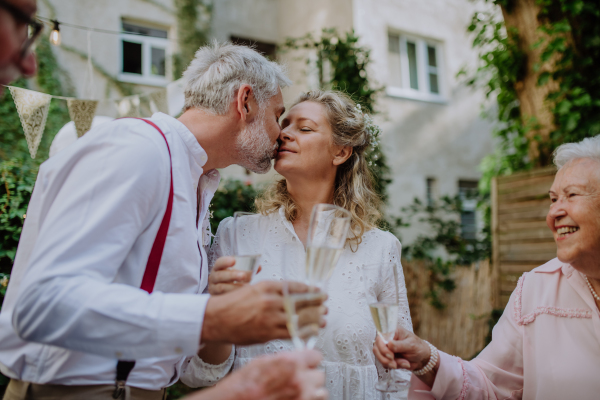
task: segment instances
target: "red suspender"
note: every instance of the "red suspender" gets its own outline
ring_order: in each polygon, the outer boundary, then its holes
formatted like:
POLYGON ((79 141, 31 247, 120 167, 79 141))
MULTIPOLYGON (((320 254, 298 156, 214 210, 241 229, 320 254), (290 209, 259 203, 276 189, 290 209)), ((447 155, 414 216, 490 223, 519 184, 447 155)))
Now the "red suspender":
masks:
MULTIPOLYGON (((171 218, 174 193, 173 188, 173 182, 172 159, 169 144, 164 134, 158 126, 149 120, 140 119, 153 127, 161 134, 165 141, 169 153, 170 161, 170 175, 171 175, 169 196, 166 210, 160 225, 158 232, 151 249, 142 280, 140 288, 151 294, 154 288, 162 256, 165 244, 171 218)), ((115 384, 115 389, 113 393, 113 399, 118 399, 123 397, 125 393, 125 386, 128 377, 135 365, 135 361, 129 361, 119 360, 117 364, 117 370, 115 384)))
POLYGON ((172 162, 170 148, 167 140, 164 134, 158 126, 149 120, 141 119, 141 120, 154 127, 161 134, 165 141, 169 153, 171 170, 170 171, 171 176, 169 196, 166 210, 149 255, 141 285, 141 289, 142 289, 149 293, 152 293, 156 280, 166 240, 172 212, 173 200, 173 179, 172 162))

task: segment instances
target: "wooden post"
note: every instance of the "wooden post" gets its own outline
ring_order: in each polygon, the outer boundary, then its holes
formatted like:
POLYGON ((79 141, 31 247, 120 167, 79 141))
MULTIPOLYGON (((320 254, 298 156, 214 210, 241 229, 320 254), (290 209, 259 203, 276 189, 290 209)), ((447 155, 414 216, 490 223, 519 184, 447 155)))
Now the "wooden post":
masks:
POLYGON ((492 297, 492 304, 494 308, 501 308, 500 291, 500 278, 499 247, 499 232, 498 209, 498 184, 497 177, 493 177, 491 183, 491 222, 492 244, 492 258, 491 262, 492 274, 492 289, 491 293, 492 297))

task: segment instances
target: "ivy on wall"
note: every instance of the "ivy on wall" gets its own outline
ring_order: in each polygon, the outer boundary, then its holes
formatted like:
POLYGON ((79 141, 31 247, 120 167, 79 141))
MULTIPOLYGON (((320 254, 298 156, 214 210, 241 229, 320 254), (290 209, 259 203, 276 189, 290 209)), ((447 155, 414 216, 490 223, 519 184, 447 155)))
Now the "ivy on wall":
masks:
POLYGON ((177 35, 179 52, 173 58, 174 79, 179 79, 184 71, 190 63, 199 47, 207 43, 210 28, 212 12, 212 5, 202 0, 174 0, 175 12, 177 20, 177 35))

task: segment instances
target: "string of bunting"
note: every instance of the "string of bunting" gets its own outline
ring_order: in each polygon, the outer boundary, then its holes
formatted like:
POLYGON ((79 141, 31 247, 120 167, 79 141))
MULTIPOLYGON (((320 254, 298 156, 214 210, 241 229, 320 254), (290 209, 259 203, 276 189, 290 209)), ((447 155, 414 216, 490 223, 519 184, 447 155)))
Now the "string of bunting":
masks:
MULTIPOLYGON (((90 130, 99 102, 98 100, 82 99, 51 95, 28 89, 11 86, 7 86, 14 101, 28 146, 31 157, 35 159, 47 120, 51 99, 66 100, 70 118, 74 123, 78 138, 90 130)), ((183 81, 180 79, 158 90, 143 94, 134 95, 115 100, 118 117, 148 117, 157 111, 173 115, 179 114, 183 106, 183 81)))

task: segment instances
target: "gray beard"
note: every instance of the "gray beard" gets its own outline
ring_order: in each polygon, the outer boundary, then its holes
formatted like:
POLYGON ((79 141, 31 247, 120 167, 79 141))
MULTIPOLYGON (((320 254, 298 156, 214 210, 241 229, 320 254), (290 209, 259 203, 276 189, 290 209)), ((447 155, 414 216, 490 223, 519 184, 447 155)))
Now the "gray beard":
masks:
POLYGON ((237 151, 240 156, 238 164, 239 165, 253 172, 260 174, 267 173, 271 168, 271 160, 276 156, 276 152, 278 147, 278 143, 272 144, 271 141, 264 128, 264 115, 259 115, 256 121, 250 124, 239 134, 236 146, 237 151))

